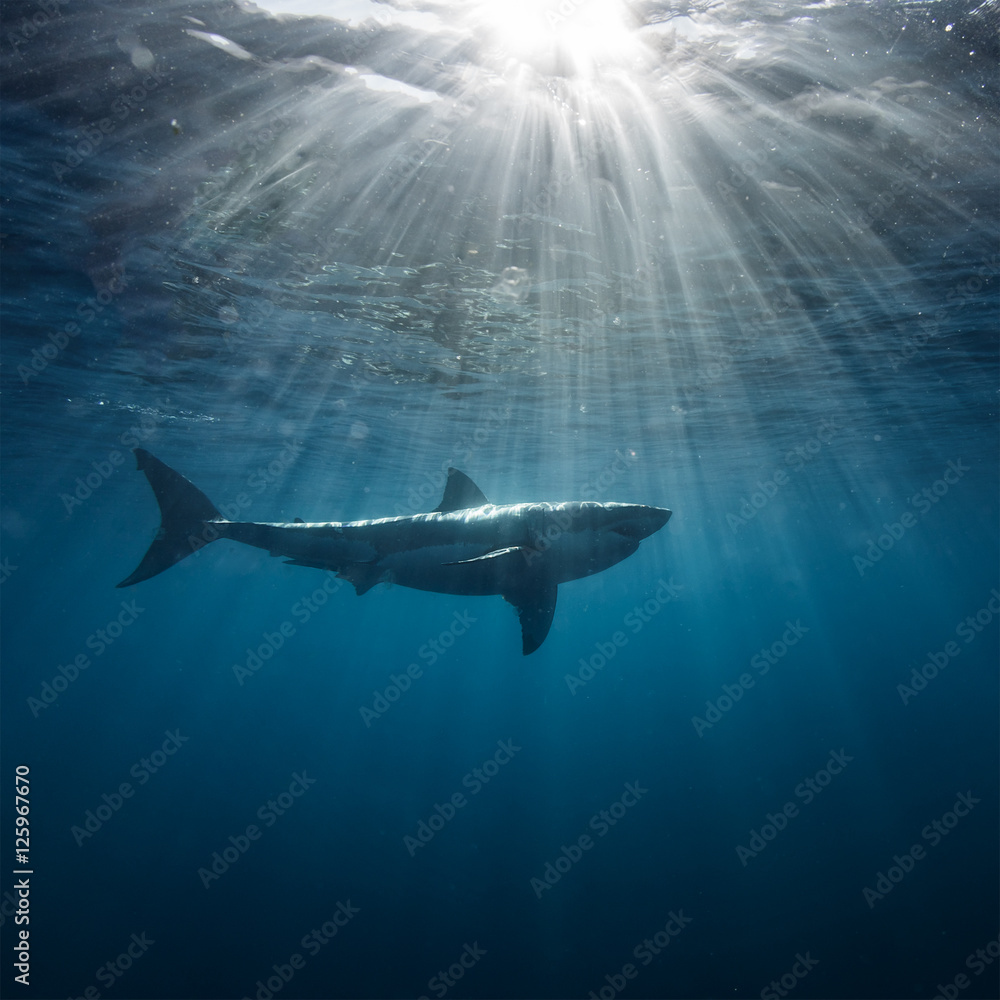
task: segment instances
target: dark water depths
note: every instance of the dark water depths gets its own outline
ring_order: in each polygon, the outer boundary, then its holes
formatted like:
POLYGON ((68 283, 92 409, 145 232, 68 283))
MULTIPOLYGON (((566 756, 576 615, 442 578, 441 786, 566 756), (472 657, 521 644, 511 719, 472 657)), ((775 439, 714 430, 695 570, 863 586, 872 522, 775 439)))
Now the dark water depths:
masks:
POLYGON ((3 995, 37 997, 772 997, 998 996, 997 553, 997 7, 992 4, 635 4, 627 21, 593 22, 587 5, 539 6, 508 33, 467 5, 328 5, 329 18, 277 19, 247 4, 5 3, 2 10, 3 773, 3 995), (596 498, 671 507, 671 522, 611 571, 561 587, 553 629, 538 653, 522 658, 516 616, 505 602, 378 587, 361 597, 333 577, 222 541, 138 587, 116 591, 154 537, 157 506, 129 451, 146 447, 244 520, 350 520, 433 509, 453 464, 496 502, 596 498), (16 927, 15 769, 30 768, 29 924, 16 927), (30 929, 30 985, 14 982, 17 930, 30 929))

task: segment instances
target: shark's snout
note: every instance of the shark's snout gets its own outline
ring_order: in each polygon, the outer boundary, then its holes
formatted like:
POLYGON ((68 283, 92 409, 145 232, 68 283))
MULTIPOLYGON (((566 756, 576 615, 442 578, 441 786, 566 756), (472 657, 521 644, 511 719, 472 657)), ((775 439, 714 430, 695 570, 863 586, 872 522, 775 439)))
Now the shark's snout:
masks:
POLYGON ((663 527, 671 517, 672 511, 662 508, 635 505, 629 508, 627 514, 611 529, 624 537, 640 540, 647 538, 663 527))

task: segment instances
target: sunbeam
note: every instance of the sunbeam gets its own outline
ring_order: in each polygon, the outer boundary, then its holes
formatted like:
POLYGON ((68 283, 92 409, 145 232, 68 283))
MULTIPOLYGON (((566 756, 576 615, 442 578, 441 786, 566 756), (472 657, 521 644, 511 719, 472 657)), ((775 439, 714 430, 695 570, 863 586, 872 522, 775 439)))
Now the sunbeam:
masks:
POLYGON ((641 48, 636 31, 637 25, 623 0, 565 0, 557 5, 540 4, 531 0, 478 0, 466 16, 474 30, 482 30, 490 41, 497 46, 502 57, 527 61, 544 70, 571 75, 591 76, 602 66, 619 64, 639 55, 641 48))

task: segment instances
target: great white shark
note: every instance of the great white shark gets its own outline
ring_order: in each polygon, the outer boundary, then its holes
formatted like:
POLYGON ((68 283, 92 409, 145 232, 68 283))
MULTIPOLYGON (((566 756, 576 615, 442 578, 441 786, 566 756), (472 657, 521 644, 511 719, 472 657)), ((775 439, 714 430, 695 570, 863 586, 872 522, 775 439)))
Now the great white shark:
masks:
POLYGON ((353 584, 359 596, 378 583, 387 582, 419 590, 459 595, 499 595, 516 608, 521 625, 524 656, 537 650, 548 634, 556 605, 558 585, 603 571, 635 553, 641 541, 665 526, 672 513, 669 509, 634 504, 588 501, 492 504, 469 477, 450 467, 441 503, 429 513, 347 522, 258 523, 227 520, 195 485, 144 449, 135 449, 138 469, 146 475, 160 507, 161 527, 137 569, 117 586, 129 587, 157 575, 214 540, 224 538, 262 548, 294 565, 329 570, 353 584))

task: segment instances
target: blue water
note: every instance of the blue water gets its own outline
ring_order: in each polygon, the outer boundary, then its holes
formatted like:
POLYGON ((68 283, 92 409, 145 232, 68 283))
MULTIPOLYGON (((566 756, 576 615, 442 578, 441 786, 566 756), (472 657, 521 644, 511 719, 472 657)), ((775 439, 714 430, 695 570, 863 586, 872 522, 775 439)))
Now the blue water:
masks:
POLYGON ((995 997, 1000 994, 997 843, 998 483, 997 7, 992 4, 637 4, 620 38, 609 26, 574 42, 583 4, 547 8, 553 28, 503 32, 468 18, 475 5, 327 5, 326 17, 278 18, 243 3, 4 3, 2 13, 3 479, 2 483, 3 765, 3 996, 155 998, 995 997), (130 452, 144 446, 243 520, 355 520, 434 509, 449 465, 463 469, 495 503, 594 498, 670 507, 671 522, 614 569, 561 587, 552 631, 538 652, 522 658, 517 617, 500 598, 460 598, 380 585, 359 598, 342 580, 221 540, 152 580, 120 591, 158 528, 156 503, 130 452), (15 859, 15 767, 28 775, 28 861, 15 859), (29 931, 26 987, 14 968, 19 931, 29 931))

